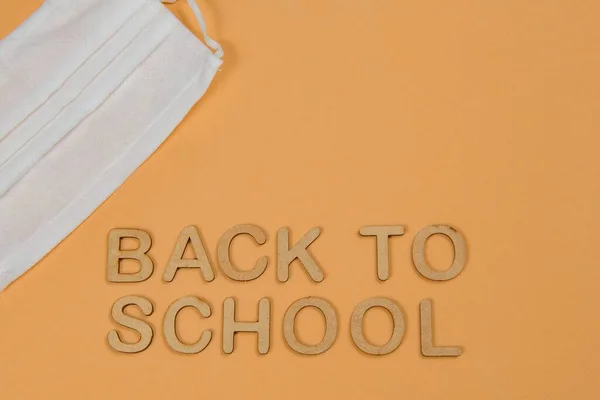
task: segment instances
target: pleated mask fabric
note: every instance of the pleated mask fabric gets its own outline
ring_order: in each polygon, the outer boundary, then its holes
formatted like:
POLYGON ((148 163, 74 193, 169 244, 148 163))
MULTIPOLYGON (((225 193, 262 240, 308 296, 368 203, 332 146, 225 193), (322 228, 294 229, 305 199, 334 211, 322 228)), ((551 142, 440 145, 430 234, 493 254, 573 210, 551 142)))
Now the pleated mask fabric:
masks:
POLYGON ((204 94, 222 63, 222 47, 207 35, 204 20, 194 0, 187 0, 198 19, 204 38, 204 44, 172 15, 159 0, 46 0, 40 8, 11 34, 0 42, 0 292, 38 262, 80 224, 138 168, 163 142, 204 94))

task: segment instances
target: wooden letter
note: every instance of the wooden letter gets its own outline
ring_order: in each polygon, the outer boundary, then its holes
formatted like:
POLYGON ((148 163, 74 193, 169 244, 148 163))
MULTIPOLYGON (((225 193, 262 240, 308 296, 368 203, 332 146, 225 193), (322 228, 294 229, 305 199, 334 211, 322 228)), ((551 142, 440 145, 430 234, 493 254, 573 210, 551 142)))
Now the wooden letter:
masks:
POLYGON ((424 228, 417 233, 413 242, 412 251, 413 262, 416 268, 421 275, 431 280, 438 281, 446 281, 454 278, 462 272, 466 262, 466 246, 465 241, 462 235, 452 227, 444 225, 433 225, 424 228), (429 237, 436 234, 441 234, 447 236, 452 242, 454 249, 454 257, 453 262, 450 268, 444 271, 436 271, 430 268, 425 256, 425 243, 429 237))
POLYGON ((360 228, 359 233, 363 236, 376 236, 377 254, 377 275, 379 280, 384 281, 388 279, 389 275, 389 255, 388 244, 390 236, 400 236, 404 234, 404 227, 400 225, 394 225, 390 226, 364 226, 360 228))
POLYGON ((149 250, 151 246, 151 239, 149 234, 143 230, 133 229, 114 229, 109 232, 108 243, 108 254, 107 277, 110 282, 141 282, 147 279, 152 275, 154 266, 151 258, 146 254, 149 250), (135 273, 120 273, 119 268, 120 259, 134 259, 140 261, 140 270, 135 273), (120 246, 122 238, 136 238, 139 242, 139 247, 134 250, 121 250, 120 246))
POLYGON ((237 322, 235 319, 235 310, 236 304, 234 298, 226 298, 224 302, 223 329, 223 351, 227 354, 231 354, 234 349, 234 336, 236 332, 258 332, 258 350, 260 354, 267 354, 270 346, 270 302, 268 298, 261 298, 258 307, 258 322, 237 322))
POLYGON ((433 338, 431 300, 425 299, 420 302, 421 335, 421 351, 424 357, 456 357, 462 355, 462 349, 459 347, 434 347, 433 342, 433 338))
POLYGON ((225 232, 221 238, 218 245, 218 258, 222 271, 231 279, 237 281, 251 281, 261 276, 264 272, 268 263, 268 257, 264 256, 258 259, 253 269, 249 271, 240 271, 233 266, 230 259, 230 250, 232 241, 237 235, 244 234, 250 235, 258 245, 263 245, 266 241, 266 237, 264 233, 259 227, 252 225, 238 225, 225 232))
POLYGON ((136 296, 126 296, 117 300, 113 305, 111 314, 114 321, 120 325, 131 329, 137 331, 140 336, 140 340, 136 343, 126 343, 122 342, 117 331, 113 330, 108 333, 108 344, 115 350, 124 353, 136 353, 141 352, 150 346, 153 338, 153 328, 146 322, 133 317, 129 316, 124 313, 124 308, 130 305, 135 305, 140 308, 143 314, 147 316, 151 315, 153 311, 152 303, 144 297, 136 296))
POLYGON ((194 296, 187 296, 177 300, 171 304, 165 314, 163 324, 164 336, 169 346, 174 350, 180 353, 189 354, 199 353, 207 347, 212 337, 212 330, 207 330, 203 331, 198 341, 192 344, 187 344, 182 342, 177 335, 176 320, 178 314, 184 307, 194 307, 203 317, 207 318, 211 316, 211 310, 209 305, 205 302, 194 296))
POLYGON ((277 275, 280 282, 286 282, 289 278, 289 265, 297 258, 301 261, 312 280, 316 282, 321 282, 324 278, 323 274, 316 262, 308 251, 307 247, 318 238, 321 232, 320 228, 312 228, 291 248, 289 248, 289 229, 284 227, 278 230, 277 243, 277 247, 278 251, 277 255, 278 261, 277 275))
POLYGON ((186 226, 180 234, 163 275, 163 281, 170 282, 174 279, 175 275, 179 268, 199 268, 204 280, 208 282, 214 280, 215 275, 208 256, 200 237, 199 233, 195 226, 186 226), (192 259, 182 259, 187 245, 190 242, 194 251, 196 258, 192 259))
POLYGON ((357 305, 352 314, 351 319, 351 334, 354 342, 359 349, 368 354, 377 355, 385 355, 394 351, 402 342, 405 326, 403 314, 400 308, 396 303, 389 299, 381 297, 375 297, 363 301, 357 305), (377 346, 367 342, 363 334, 363 318, 367 311, 374 307, 381 307, 387 310, 390 314, 393 320, 393 329, 392 334, 387 343, 381 346, 377 346))
POLYGON ((284 316, 283 324, 284 336, 288 346, 298 353, 309 355, 315 355, 323 353, 329 349, 335 341, 337 333, 337 317, 335 311, 329 302, 323 299, 314 297, 307 297, 298 300, 291 305, 287 310, 284 316), (326 329, 323 339, 318 344, 311 346, 306 345, 298 340, 295 333, 295 320, 298 312, 306 307, 315 307, 322 313, 325 318, 326 329))

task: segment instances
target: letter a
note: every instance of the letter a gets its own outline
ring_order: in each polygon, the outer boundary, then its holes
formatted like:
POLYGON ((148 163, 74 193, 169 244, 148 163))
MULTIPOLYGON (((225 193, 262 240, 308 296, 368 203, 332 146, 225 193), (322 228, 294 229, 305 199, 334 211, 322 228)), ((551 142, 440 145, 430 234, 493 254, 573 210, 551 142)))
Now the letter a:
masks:
POLYGON ((208 282, 214 280, 215 275, 208 256, 202 242, 198 231, 195 226, 187 226, 181 233, 177 241, 166 268, 163 277, 164 281, 169 282, 173 280, 178 269, 183 268, 199 268, 204 279, 208 282), (195 254, 196 258, 190 259, 183 259, 184 251, 190 241, 195 254))

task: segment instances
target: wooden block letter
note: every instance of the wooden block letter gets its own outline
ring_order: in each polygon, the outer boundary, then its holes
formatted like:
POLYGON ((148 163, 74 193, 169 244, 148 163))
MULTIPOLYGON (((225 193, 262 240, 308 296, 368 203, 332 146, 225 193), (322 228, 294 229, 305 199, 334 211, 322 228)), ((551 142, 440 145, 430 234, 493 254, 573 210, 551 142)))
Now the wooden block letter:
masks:
POLYGON ((379 280, 384 281, 388 279, 389 275, 389 252, 388 245, 390 236, 399 236, 403 235, 405 231, 403 226, 399 225, 394 225, 390 226, 364 226, 360 228, 359 233, 363 236, 376 236, 377 256, 377 275, 379 280))
POLYGON ((297 258, 301 261, 311 279, 316 282, 321 282, 324 278, 323 274, 316 262, 308 251, 308 246, 314 242, 319 237, 321 230, 317 227, 310 229, 291 249, 289 246, 289 229, 284 227, 278 230, 277 243, 277 253, 278 263, 277 274, 279 282, 286 282, 289 278, 289 265, 297 258))
POLYGON ((254 239, 257 244, 262 245, 266 242, 266 235, 259 227, 252 225, 238 225, 225 232, 221 238, 218 245, 218 258, 222 271, 231 279, 237 281, 251 281, 261 276, 264 272, 268 263, 268 257, 264 256, 257 260, 253 269, 248 271, 242 271, 234 267, 230 259, 230 250, 232 241, 237 235, 244 234, 248 234, 254 239))
POLYGON ((153 338, 153 328, 146 322, 128 315, 124 314, 124 308, 130 305, 134 305, 141 309, 142 313, 147 316, 151 315, 153 311, 152 303, 146 298, 138 296, 127 296, 119 299, 113 305, 111 314, 114 321, 120 325, 135 330, 140 336, 139 342, 133 343, 125 343, 121 340, 117 331, 115 330, 109 332, 107 337, 110 347, 119 352, 126 353, 137 353, 142 351, 149 347, 153 338))
POLYGON ((178 337, 176 329, 176 321, 178 313, 185 307, 193 307, 205 318, 211 317, 211 310, 209 305, 205 302, 194 296, 187 296, 177 300, 170 305, 165 314, 163 324, 163 330, 165 338, 169 346, 174 350, 180 353, 189 354, 199 353, 207 347, 212 337, 212 330, 207 330, 203 331, 198 341, 192 344, 183 343, 178 337))
POLYGON ((326 300, 314 297, 308 297, 297 300, 289 307, 285 314, 283 322, 284 337, 289 347, 298 353, 309 355, 315 355, 323 353, 329 349, 336 339, 338 326, 336 313, 333 307, 326 300), (323 339, 318 344, 311 346, 305 344, 299 341, 295 333, 295 320, 298 312, 306 307, 315 307, 322 313, 325 318, 326 328, 323 339))
POLYGON ((352 314, 351 319, 351 333, 353 341, 359 349, 368 354, 377 355, 385 355, 394 351, 402 342, 405 326, 403 314, 400 308, 396 303, 389 299, 381 297, 375 297, 363 301, 357 305, 352 314), (374 307, 380 307, 386 309, 390 314, 393 320, 393 329, 392 334, 387 343, 381 346, 374 345, 368 342, 364 336, 363 331, 363 320, 367 311, 374 307))
POLYGON ((164 272, 163 277, 164 281, 169 282, 173 280, 178 269, 183 268, 199 268, 205 281, 209 282, 215 279, 214 271, 196 226, 187 226, 181 232, 164 272), (196 258, 190 259, 183 259, 183 255, 188 244, 190 242, 196 258))
POLYGON ((464 237, 452 227, 444 225, 431 225, 418 232, 413 242, 412 251, 413 262, 417 270, 420 274, 428 279, 436 281, 446 281, 454 278, 460 274, 464 267, 466 262, 466 245, 464 237), (428 238, 436 234, 441 234, 447 236, 452 242, 454 249, 454 257, 451 267, 444 271, 436 271, 431 268, 426 260, 425 251, 425 244, 428 238))
POLYGON ((235 319, 235 310, 236 304, 234 298, 226 298, 224 302, 223 329, 223 351, 227 354, 231 354, 234 349, 234 336, 236 332, 256 332, 258 335, 258 350, 260 354, 267 354, 270 346, 270 302, 268 298, 261 298, 258 307, 258 322, 237 322, 235 319))
POLYGON ((421 351, 424 356, 429 357, 456 357, 462 355, 462 348, 453 346, 441 347, 435 347, 433 344, 432 311, 431 300, 427 299, 423 299, 420 304, 421 334, 421 351))
POLYGON ((108 252, 107 277, 110 282, 141 282, 147 279, 152 275, 154 266, 152 260, 147 254, 151 246, 151 239, 149 234, 143 230, 135 229, 114 229, 109 232, 108 243, 108 252), (119 270, 120 259, 134 259, 139 261, 140 267, 139 271, 134 273, 121 273, 119 270), (139 245, 137 249, 133 250, 121 250, 121 238, 134 238, 139 241, 139 245))

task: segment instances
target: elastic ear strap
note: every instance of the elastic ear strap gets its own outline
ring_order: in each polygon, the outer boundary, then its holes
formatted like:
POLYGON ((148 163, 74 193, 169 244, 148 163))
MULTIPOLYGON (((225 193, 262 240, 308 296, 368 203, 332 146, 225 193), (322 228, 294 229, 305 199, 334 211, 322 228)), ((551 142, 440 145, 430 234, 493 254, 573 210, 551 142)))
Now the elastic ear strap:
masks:
POLYGON ((214 56, 221 58, 224 53, 220 44, 216 41, 211 38, 207 33, 206 24, 199 8, 194 0, 188 0, 188 3, 195 15, 197 19, 206 44, 215 50, 214 56))
MULTIPOLYGON (((188 3, 196 17, 200 27, 205 43, 210 47, 215 50, 214 56, 221 58, 224 54, 224 53, 220 44, 209 36, 206 29, 206 24, 201 12, 198 6, 194 0, 187 0, 188 3)), ((173 4, 178 0, 160 0, 164 3, 173 4)))

